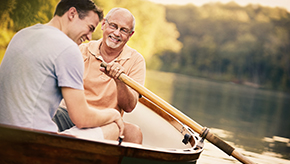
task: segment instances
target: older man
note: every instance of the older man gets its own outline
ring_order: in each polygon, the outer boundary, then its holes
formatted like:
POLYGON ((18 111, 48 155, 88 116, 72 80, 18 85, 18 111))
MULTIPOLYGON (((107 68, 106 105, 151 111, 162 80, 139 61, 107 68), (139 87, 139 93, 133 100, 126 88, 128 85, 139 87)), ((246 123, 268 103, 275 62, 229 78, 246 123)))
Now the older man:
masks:
MULTIPOLYGON (((122 113, 122 111, 131 112, 135 107, 138 101, 139 94, 127 86, 117 78, 123 72, 125 73, 133 79, 143 85, 145 80, 145 74, 146 68, 144 59, 140 53, 126 45, 132 35, 134 34, 135 20, 134 16, 127 9, 121 8, 115 8, 109 11, 102 23, 103 38, 99 40, 86 43, 79 46, 83 56, 85 67, 84 80, 84 84, 86 99, 90 106, 99 109, 114 108, 122 113), (108 62, 107 69, 100 67, 101 62, 108 62)), ((125 123, 124 136, 125 136, 124 141, 138 143, 142 143, 142 135, 141 130, 137 126, 130 123, 125 123)), ((62 120, 63 116, 66 111, 62 108, 59 109, 54 121, 58 122, 59 128, 62 130, 74 125, 70 123, 66 124, 71 120, 62 120)))

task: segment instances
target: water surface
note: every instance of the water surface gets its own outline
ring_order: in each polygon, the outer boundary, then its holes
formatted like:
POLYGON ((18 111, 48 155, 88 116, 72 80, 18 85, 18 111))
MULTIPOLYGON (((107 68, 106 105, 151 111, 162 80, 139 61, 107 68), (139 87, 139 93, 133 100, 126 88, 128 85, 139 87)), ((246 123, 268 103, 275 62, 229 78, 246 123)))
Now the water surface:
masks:
MULTIPOLYGON (((290 163, 290 98, 290 94, 281 92, 260 89, 236 84, 227 82, 222 82, 212 81, 205 79, 186 76, 177 74, 160 72, 148 70, 147 73, 145 86, 150 90, 181 111, 198 123, 211 129, 218 136, 239 150, 243 154, 257 163, 290 163)), ((228 156, 217 148, 209 143, 207 143, 205 149, 198 162, 199 164, 212 163, 239 163, 233 158, 228 156)))

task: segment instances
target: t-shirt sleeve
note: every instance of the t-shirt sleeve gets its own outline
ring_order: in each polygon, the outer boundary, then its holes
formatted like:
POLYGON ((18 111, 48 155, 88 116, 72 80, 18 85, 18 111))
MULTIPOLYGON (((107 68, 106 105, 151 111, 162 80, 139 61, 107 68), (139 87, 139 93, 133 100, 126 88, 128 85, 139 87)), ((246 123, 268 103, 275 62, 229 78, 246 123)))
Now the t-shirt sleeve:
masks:
POLYGON ((58 82, 58 86, 61 87, 68 87, 81 90, 84 90, 83 83, 83 77, 84 67, 83 62, 82 55, 78 47, 76 46, 70 46, 61 53, 56 60, 56 74, 58 82))

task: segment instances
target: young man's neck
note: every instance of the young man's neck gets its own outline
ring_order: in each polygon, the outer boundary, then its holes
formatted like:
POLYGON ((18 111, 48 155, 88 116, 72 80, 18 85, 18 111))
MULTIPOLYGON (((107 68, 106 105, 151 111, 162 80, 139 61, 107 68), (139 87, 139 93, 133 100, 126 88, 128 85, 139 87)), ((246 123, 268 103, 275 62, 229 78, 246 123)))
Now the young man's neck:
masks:
POLYGON ((62 18, 58 16, 54 16, 48 23, 45 24, 51 26, 52 26, 59 29, 60 30, 64 32, 65 32, 63 28, 63 23, 61 19, 62 18))

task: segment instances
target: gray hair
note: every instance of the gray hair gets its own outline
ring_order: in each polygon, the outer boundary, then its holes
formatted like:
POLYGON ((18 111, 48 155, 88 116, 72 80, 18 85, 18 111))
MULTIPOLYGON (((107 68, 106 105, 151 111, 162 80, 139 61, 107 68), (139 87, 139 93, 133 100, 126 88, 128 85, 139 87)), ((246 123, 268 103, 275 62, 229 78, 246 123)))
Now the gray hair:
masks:
POLYGON ((120 10, 124 10, 128 11, 131 15, 133 19, 132 23, 132 27, 131 32, 135 30, 135 18, 132 13, 128 10, 124 8, 121 8, 117 7, 119 8, 114 8, 109 11, 105 17, 106 20, 108 20, 115 11, 120 10))

